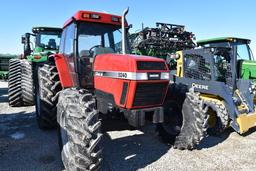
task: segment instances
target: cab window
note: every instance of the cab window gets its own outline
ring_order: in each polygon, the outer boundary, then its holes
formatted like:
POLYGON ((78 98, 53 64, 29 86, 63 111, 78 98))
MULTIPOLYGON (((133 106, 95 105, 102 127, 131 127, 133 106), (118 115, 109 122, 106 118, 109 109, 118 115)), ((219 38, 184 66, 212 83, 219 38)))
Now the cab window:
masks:
POLYGON ((244 44, 240 45, 237 45, 237 60, 250 60, 250 56, 248 48, 248 46, 244 44))

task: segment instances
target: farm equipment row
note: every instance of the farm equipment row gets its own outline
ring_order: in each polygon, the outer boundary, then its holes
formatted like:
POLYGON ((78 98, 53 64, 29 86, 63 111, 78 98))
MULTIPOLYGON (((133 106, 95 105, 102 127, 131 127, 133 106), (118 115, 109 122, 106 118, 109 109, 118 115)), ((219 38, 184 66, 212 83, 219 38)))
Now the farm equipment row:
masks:
POLYGON ((140 32, 128 35, 129 27, 126 18, 128 9, 120 16, 88 11, 79 11, 67 21, 62 29, 37 27, 33 29, 33 33, 28 33, 22 38, 24 45, 24 59, 10 60, 9 92, 9 102, 11 106, 32 105, 35 101, 38 126, 42 128, 58 128, 62 160, 66 170, 99 170, 102 162, 101 129, 101 122, 104 122, 103 116, 116 115, 122 115, 132 127, 139 128, 145 125, 147 120, 154 123, 159 136, 172 142, 175 148, 182 149, 194 149, 206 135, 221 134, 229 125, 240 134, 255 126, 256 118, 254 103, 255 88, 254 63, 249 46, 250 41, 246 39, 230 38, 221 38, 194 43, 194 33, 185 31, 184 26, 170 24, 158 23, 156 28, 145 28, 140 32), (35 47, 32 52, 30 46, 30 35, 36 36, 35 47), (58 38, 60 38, 60 45, 56 44, 58 38))
POLYGON ((32 30, 33 33, 25 33, 21 40, 24 47, 24 53, 21 58, 11 59, 9 62, 9 86, 8 84, 9 90, 8 94, 9 98, 9 104, 14 107, 21 106, 25 106, 34 105, 35 101, 35 88, 39 84, 37 76, 38 68, 41 64, 48 61, 48 56, 57 52, 58 48, 59 40, 62 29, 58 28, 44 27, 34 27, 32 30), (35 40, 32 44, 31 39, 31 35, 35 40), (31 49, 31 45, 33 46, 31 49))
POLYGON ((0 56, 0 79, 6 80, 8 79, 9 71, 9 60, 14 58, 18 58, 17 57, 16 55, 2 54, 0 56))

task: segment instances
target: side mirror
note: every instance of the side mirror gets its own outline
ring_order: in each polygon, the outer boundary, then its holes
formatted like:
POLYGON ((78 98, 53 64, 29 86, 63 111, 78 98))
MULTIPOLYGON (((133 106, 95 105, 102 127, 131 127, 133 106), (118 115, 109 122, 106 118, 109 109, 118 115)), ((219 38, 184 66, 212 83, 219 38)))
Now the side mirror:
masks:
POLYGON ((129 23, 128 30, 132 28, 134 27, 132 26, 134 25, 130 24, 129 23))
POLYGON ((25 36, 22 36, 21 39, 21 43, 24 44, 26 43, 26 39, 25 36))

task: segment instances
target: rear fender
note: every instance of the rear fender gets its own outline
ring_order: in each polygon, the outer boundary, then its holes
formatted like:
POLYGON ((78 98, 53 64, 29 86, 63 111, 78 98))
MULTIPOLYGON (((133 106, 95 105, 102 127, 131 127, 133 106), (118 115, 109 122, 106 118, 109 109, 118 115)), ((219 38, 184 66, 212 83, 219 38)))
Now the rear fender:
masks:
POLYGON ((54 58, 55 62, 58 72, 62 87, 64 88, 73 87, 74 85, 71 75, 69 71, 68 65, 65 60, 64 56, 61 54, 54 54, 54 58))

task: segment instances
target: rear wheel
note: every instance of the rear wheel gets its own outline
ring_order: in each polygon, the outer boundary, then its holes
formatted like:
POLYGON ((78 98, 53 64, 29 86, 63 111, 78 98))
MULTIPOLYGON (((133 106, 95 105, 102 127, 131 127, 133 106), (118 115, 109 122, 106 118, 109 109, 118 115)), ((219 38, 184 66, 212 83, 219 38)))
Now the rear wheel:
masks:
POLYGON ((206 112, 207 106, 204 105, 202 100, 199 98, 199 94, 195 93, 192 91, 185 93, 186 90, 176 90, 169 93, 175 93, 176 98, 180 98, 181 101, 177 102, 177 100, 166 104, 165 106, 165 121, 163 124, 159 124, 157 128, 160 136, 166 141, 171 144, 176 148, 183 150, 183 149, 187 149, 191 150, 195 148, 200 142, 204 137, 206 135, 207 125, 208 118, 206 112))
POLYGON ((208 118, 209 118, 207 114, 208 106, 204 104, 202 100, 200 98, 198 93, 194 93, 193 91, 189 91, 186 95, 187 95, 185 100, 183 104, 182 110, 183 120, 181 129, 179 134, 176 138, 174 145, 174 148, 177 148, 183 150, 183 149, 187 149, 191 150, 195 148, 205 136, 208 125, 208 118))
POLYGON ((22 101, 22 90, 21 86, 22 70, 22 63, 20 59, 10 59, 9 64, 9 72, 8 87, 8 91, 9 105, 13 107, 17 107, 22 106, 23 102, 22 101))
POLYGON ((224 130, 228 127, 229 121, 229 119, 228 112, 224 103, 225 102, 219 101, 211 101, 207 102, 207 104, 209 107, 208 111, 207 112, 210 117, 208 122, 209 128, 207 129, 207 133, 210 135, 219 135, 224 132, 224 130))
POLYGON ((91 94, 87 93, 83 90, 67 89, 60 92, 59 101, 57 107, 57 119, 60 126, 59 133, 59 144, 61 149, 61 153, 63 164, 67 170, 71 171, 84 170, 99 170, 101 165, 102 157, 101 155, 102 151, 99 145, 102 136, 101 131, 101 123, 98 119, 98 113, 95 107, 95 100, 91 94))
POLYGON ((39 128, 43 129, 47 129, 54 128, 57 126, 56 116, 57 114, 57 110, 56 106, 58 101, 58 92, 62 89, 61 86, 56 66, 52 63, 46 63, 38 67, 37 72, 37 80, 38 84, 36 86, 36 112, 37 120, 39 128))

